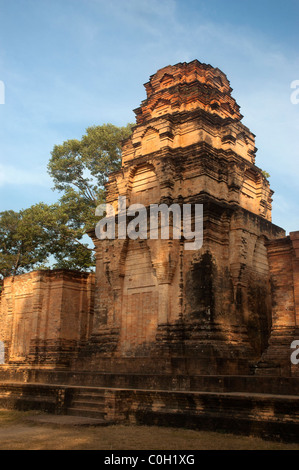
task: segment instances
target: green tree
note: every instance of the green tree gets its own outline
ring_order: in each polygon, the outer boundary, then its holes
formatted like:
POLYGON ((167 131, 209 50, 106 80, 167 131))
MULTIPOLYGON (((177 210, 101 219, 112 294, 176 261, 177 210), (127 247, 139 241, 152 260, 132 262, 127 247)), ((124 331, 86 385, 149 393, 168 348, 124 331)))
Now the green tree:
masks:
POLYGON ((59 202, 52 206, 53 210, 53 218, 51 226, 47 227, 49 238, 48 252, 52 255, 52 268, 84 270, 87 271, 93 269, 95 262, 94 250, 90 245, 89 239, 85 235, 86 231, 85 226, 85 222, 88 217, 91 223, 91 217, 85 203, 78 196, 75 192, 67 191, 67 193, 63 196, 59 202), (64 200, 70 192, 70 196, 65 203, 64 200))
POLYGON ((105 124, 101 126, 93 126, 86 129, 86 133, 80 141, 75 139, 66 141, 61 145, 55 145, 48 165, 48 171, 54 182, 54 188, 60 191, 74 199, 74 192, 78 195, 81 201, 85 201, 94 207, 100 202, 102 202, 104 197, 104 185, 107 180, 110 173, 120 168, 121 158, 121 142, 131 134, 132 124, 122 127, 118 127, 111 124, 105 124))
POLYGON ((11 210, 0 213, 0 278, 21 274, 35 269, 58 268, 82 270, 91 270, 94 265, 94 252, 82 238, 82 229, 69 225, 69 217, 60 203, 50 205, 39 203, 27 209, 16 212, 11 210))
POLYGON ((121 164, 121 142, 130 136, 132 131, 132 123, 124 127, 118 127, 111 124, 105 124, 100 126, 92 126, 86 129, 86 133, 81 140, 74 139, 66 141, 61 145, 54 146, 48 166, 48 171, 54 182, 54 188, 62 193, 57 208, 56 241, 55 259, 57 263, 53 266, 60 268, 87 269, 94 265, 94 256, 88 243, 84 242, 86 232, 94 228, 99 219, 95 215, 95 208, 106 199, 104 186, 108 178, 109 173, 119 169, 121 164))
POLYGON ((124 127, 117 127, 111 124, 105 124, 101 126, 90 126, 81 140, 69 140, 60 145, 55 145, 48 165, 48 170, 54 182, 54 188, 63 194, 57 203, 50 205, 39 203, 19 212, 7 211, 0 213, 0 278, 23 273, 35 269, 40 269, 49 267, 82 270, 88 270, 93 269, 95 262, 93 248, 86 234, 87 230, 93 229, 98 220, 95 216, 95 207, 104 201, 105 195, 104 186, 110 172, 119 169, 121 161, 121 141, 127 138, 131 133, 131 123, 124 127))
POLYGON ((51 226, 51 221, 53 218, 53 214, 50 208, 41 203, 27 209, 17 212, 11 210, 0 213, 0 277, 14 276, 45 265, 49 255, 47 232, 45 225, 51 226))

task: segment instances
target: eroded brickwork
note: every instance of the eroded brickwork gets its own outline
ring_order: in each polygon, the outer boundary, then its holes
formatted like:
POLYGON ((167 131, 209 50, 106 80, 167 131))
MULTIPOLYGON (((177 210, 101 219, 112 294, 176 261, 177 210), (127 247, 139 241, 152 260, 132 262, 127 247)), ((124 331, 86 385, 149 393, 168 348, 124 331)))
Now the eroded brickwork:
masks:
POLYGON ((266 347, 271 327, 271 303, 268 259, 264 242, 284 236, 284 231, 271 222, 272 191, 260 168, 255 165, 256 146, 254 136, 242 122, 239 107, 232 96, 229 81, 219 69, 195 61, 162 68, 145 85, 147 97, 136 110, 136 124, 132 136, 123 143, 122 168, 110 176, 107 186, 107 201, 117 210, 119 196, 126 196, 127 205, 138 203, 148 206, 152 204, 203 204, 204 227, 203 248, 192 252, 184 249, 184 240, 153 240, 148 237, 144 240, 94 240, 97 252, 95 318, 91 339, 85 352, 92 356, 91 367, 97 367, 103 357, 158 357, 197 358, 199 372, 207 369, 216 370, 216 358, 229 362, 259 357, 266 347))
POLYGON ((292 352, 291 343, 295 340, 299 340, 299 231, 291 232, 289 236, 273 241, 267 243, 272 289, 272 329, 268 347, 258 365, 257 374, 263 374, 294 375, 299 376, 299 364, 292 364, 290 357, 292 352))
POLYGON ((5 364, 18 364, 27 363, 43 365, 68 365, 80 341, 85 341, 91 333, 93 316, 94 275, 63 271, 36 271, 31 273, 5 279, 1 295, 0 312, 0 340, 4 341, 6 357, 5 364))

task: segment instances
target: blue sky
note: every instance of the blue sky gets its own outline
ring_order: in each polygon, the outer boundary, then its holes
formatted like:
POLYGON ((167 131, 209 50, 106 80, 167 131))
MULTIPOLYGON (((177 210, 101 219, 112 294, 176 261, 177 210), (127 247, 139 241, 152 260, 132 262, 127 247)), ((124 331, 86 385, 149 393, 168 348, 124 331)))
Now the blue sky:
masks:
POLYGON ((234 97, 240 106, 244 124, 256 135, 257 156, 256 164, 271 174, 270 183, 275 193, 273 199, 273 222, 289 231, 299 230, 299 106, 291 103, 291 82, 299 79, 299 1, 235 0, 14 0, 0 0, 0 80, 5 86, 5 104, 0 104, 0 211, 9 209, 20 210, 40 201, 48 203, 56 201, 60 195, 52 190, 52 183, 46 168, 53 146, 71 138, 81 138, 88 126, 111 122, 116 125, 124 125, 135 120, 133 111, 145 97, 144 83, 161 67, 195 59, 221 69, 231 82, 234 97))

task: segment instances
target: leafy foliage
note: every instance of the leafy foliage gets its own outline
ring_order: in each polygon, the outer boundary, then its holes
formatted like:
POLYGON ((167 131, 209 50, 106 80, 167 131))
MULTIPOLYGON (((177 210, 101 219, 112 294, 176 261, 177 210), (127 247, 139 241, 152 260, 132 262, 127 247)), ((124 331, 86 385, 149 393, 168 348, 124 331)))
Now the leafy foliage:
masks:
POLYGON ((129 124, 125 127, 117 127, 111 124, 105 124, 101 126, 94 126, 87 128, 86 133, 81 140, 69 140, 60 145, 56 145, 53 150, 51 156, 48 166, 49 173, 52 177, 55 184, 55 188, 69 196, 71 190, 75 191, 81 199, 94 205, 103 200, 103 189, 109 173, 119 169, 121 160, 121 141, 130 135, 132 125, 129 124))
POLYGON ((11 210, 0 213, 0 275, 4 277, 19 274, 27 271, 36 267, 42 267, 47 262, 48 254, 48 238, 47 227, 51 226, 54 215, 50 207, 41 203, 22 211, 16 212, 11 210))
POLYGON ((0 213, 0 278, 23 273, 35 269, 42 269, 48 267, 50 262, 53 268, 88 270, 92 269, 95 263, 93 249, 86 237, 86 232, 94 227, 98 220, 95 216, 95 209, 105 198, 104 186, 110 172, 119 169, 121 161, 121 141, 127 138, 131 133, 132 124, 122 127, 117 127, 111 124, 105 124, 101 126, 90 126, 81 140, 69 140, 60 145, 54 146, 48 166, 48 170, 54 182, 54 189, 62 192, 62 196, 56 204, 49 205, 41 203, 34 205, 27 209, 17 212, 10 210, 0 213))
POLYGON ((271 175, 267 172, 263 170, 262 172, 263 176, 267 179, 269 179, 271 175))

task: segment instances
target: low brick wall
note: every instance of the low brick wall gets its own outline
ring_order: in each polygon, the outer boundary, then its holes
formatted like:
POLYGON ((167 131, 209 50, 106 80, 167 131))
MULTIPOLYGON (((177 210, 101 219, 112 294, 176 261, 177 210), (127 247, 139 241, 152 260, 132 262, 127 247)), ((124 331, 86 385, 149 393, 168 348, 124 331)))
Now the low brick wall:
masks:
POLYGON ((65 410, 65 387, 61 386, 54 386, 39 384, 2 383, 0 385, 0 407, 9 409, 26 410, 36 410, 58 414, 64 414, 65 410))
POLYGON ((266 438, 298 442, 299 420, 299 397, 284 397, 272 395, 234 393, 184 392, 129 390, 119 390, 114 392, 115 421, 141 425, 158 425, 216 431, 228 432, 247 435, 254 435, 266 438))
POLYGON ((34 271, 30 273, 4 279, 2 291, 0 297, 0 341, 4 341, 5 349, 5 363, 17 366, 24 364, 45 364, 69 366, 73 358, 73 354, 79 342, 87 340, 91 333, 93 314, 94 290, 94 274, 62 270, 34 271))

